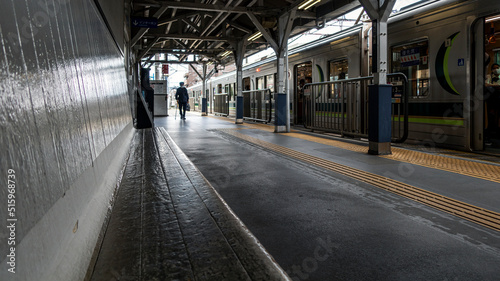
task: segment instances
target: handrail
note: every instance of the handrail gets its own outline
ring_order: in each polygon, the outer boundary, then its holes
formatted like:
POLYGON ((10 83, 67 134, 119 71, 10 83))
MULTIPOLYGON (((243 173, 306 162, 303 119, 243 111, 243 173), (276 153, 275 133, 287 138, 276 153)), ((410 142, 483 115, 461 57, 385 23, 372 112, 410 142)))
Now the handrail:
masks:
POLYGON ((398 143, 403 143, 408 138, 409 130, 408 125, 409 127, 409 97, 408 84, 408 80, 407 76, 403 73, 392 73, 387 75, 388 78, 397 77, 403 78, 404 84, 402 87, 403 93, 402 91, 404 116, 403 123, 403 135, 400 139, 393 140, 393 142, 398 143))
MULTIPOLYGON (((332 81, 331 81, 304 84, 304 95, 306 99, 304 106, 305 121, 303 125, 307 128, 337 133, 348 136, 357 137, 368 137, 368 85, 373 83, 373 76, 368 76, 332 81)), ((399 106, 398 98, 393 98, 393 115, 397 113, 397 117, 393 119, 393 124, 398 124, 401 120, 401 111, 403 111, 403 133, 396 138, 392 138, 392 142, 402 143, 408 138, 408 93, 407 89, 408 81, 407 77, 402 73, 393 73, 387 75, 388 79, 402 81, 401 85, 396 85, 393 87, 401 87, 401 96, 403 108, 399 106)))
POLYGON ((258 121, 262 122, 271 123, 272 119, 272 96, 271 91, 268 87, 267 89, 251 90, 243 91, 242 93, 244 97, 244 113, 243 118, 246 120, 258 121), (258 96, 259 92, 261 94, 260 99, 258 96))

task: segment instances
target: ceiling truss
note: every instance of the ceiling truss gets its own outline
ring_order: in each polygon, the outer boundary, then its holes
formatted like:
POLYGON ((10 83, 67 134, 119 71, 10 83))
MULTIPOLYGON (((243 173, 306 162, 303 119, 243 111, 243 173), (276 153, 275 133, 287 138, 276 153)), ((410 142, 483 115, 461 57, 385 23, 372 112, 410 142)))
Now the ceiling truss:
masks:
POLYGON ((246 48, 246 56, 250 55, 277 41, 277 19, 293 10, 294 16, 291 35, 301 33, 308 29, 316 27, 317 23, 336 16, 358 6, 359 2, 355 0, 324 0, 306 11, 297 9, 305 0, 181 0, 174 1, 152 0, 131 0, 131 22, 135 18, 154 19, 157 25, 153 27, 131 27, 132 40, 131 44, 137 52, 138 59, 147 60, 147 63, 160 61, 152 59, 156 53, 171 54, 163 63, 212 63, 222 65, 235 61, 233 56, 227 55, 227 51, 233 51, 233 47, 238 41, 245 40, 246 48), (244 39, 250 37, 260 31, 264 36, 251 41, 244 39), (318 22, 318 15, 322 16, 318 22))

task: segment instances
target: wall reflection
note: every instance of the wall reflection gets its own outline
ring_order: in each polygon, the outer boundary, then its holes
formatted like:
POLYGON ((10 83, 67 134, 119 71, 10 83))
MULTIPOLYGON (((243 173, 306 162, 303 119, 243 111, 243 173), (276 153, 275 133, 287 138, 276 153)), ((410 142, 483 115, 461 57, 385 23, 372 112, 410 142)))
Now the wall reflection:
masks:
MULTIPOLYGON (((132 120, 128 95, 124 59, 91 1, 54 0, 50 1, 24 0, 3 0, 0 12, 0 142, 1 146, 0 163, 0 182, 6 182, 8 169, 15 169, 19 178, 17 193, 18 198, 16 214, 19 220, 17 235, 18 242, 27 232, 64 193, 85 169, 89 167, 100 154, 132 120)), ((0 218, 7 218, 6 208, 0 208, 0 218)), ((0 188, 0 198, 6 198, 6 189, 0 188)), ((0 252, 5 252, 7 244, 1 243, 0 252)))

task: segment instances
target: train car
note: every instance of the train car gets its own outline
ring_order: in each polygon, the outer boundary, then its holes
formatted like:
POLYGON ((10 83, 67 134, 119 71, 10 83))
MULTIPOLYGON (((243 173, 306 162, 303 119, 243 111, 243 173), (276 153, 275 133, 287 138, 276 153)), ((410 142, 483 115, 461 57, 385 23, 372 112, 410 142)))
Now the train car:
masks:
MULTIPOLYGON (((390 72, 404 73, 408 78, 408 101, 409 129, 408 141, 419 142, 432 146, 444 146, 464 150, 490 150, 500 148, 500 123, 499 119, 500 89, 496 67, 500 64, 500 2, 484 0, 468 1, 445 1, 424 2, 408 8, 391 17, 388 26, 388 52, 390 72)), ((303 84, 338 80, 371 75, 371 22, 364 22, 340 32, 290 50, 288 58, 288 82, 287 86, 290 97, 291 122, 294 126, 304 124, 304 97, 303 84)), ((259 89, 268 88, 274 91, 276 76, 276 58, 269 58, 244 67, 244 89, 259 89)), ((227 93, 233 109, 228 115, 234 115, 235 75, 231 74, 221 78, 217 77, 210 82, 212 92, 227 93)))

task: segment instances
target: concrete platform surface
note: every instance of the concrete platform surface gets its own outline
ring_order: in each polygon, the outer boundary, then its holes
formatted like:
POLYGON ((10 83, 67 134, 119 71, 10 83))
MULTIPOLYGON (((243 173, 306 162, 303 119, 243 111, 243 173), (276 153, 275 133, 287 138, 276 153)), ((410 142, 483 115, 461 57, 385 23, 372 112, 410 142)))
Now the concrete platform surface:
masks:
POLYGON ((210 185, 172 140, 164 129, 137 131, 132 145, 130 155, 96 263, 92 270, 91 280, 249 280, 290 280, 257 240, 233 213, 210 185))
MULTIPOLYGON (((495 178, 479 177, 473 173, 461 174, 454 170, 454 163, 448 170, 431 165, 426 166, 399 159, 369 155, 361 150, 339 147, 289 134, 274 134, 271 129, 250 124, 235 125, 233 120, 225 118, 201 117, 196 114, 188 114, 185 122, 170 117, 157 119, 155 125, 164 127, 171 137, 219 193, 238 216, 293 280, 500 280, 500 232, 386 190, 375 182, 370 183, 369 177, 390 179, 394 183, 429 190, 437 194, 492 210, 492 215, 498 215, 500 200, 499 185, 495 178), (337 172, 314 164, 307 159, 299 159, 279 151, 289 151, 327 162, 339 168, 337 172), (350 175, 342 172, 342 167, 358 171, 350 175), (358 174, 369 175, 367 179, 359 180, 358 174)), ((498 164, 481 163, 496 171, 498 164)), ((362 147, 360 142, 346 141, 362 147)))

